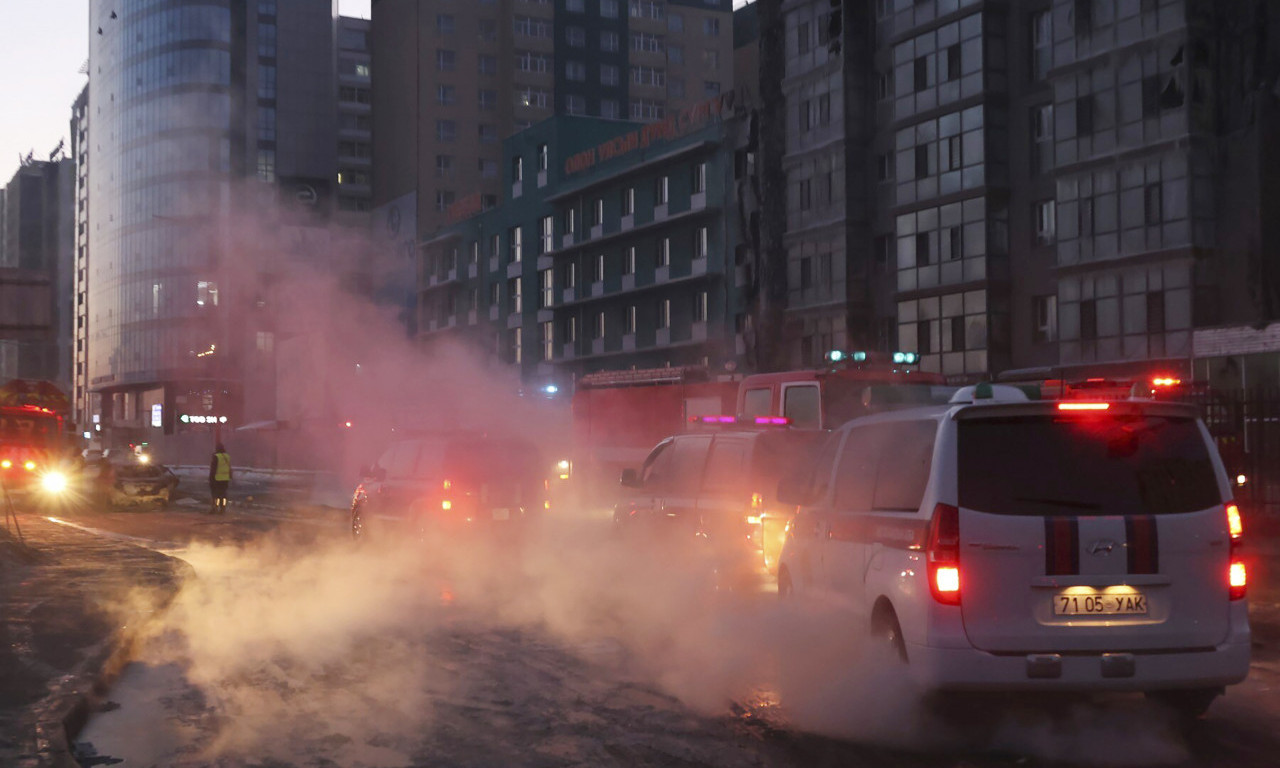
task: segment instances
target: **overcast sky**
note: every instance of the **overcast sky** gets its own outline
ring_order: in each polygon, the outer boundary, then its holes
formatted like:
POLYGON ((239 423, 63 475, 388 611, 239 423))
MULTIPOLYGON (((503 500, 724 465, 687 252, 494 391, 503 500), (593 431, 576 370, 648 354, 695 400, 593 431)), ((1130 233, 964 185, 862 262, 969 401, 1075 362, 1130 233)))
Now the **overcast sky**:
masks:
MULTIPOLYGON (((6 185, 19 166, 19 156, 34 150, 36 159, 46 159, 60 140, 68 139, 71 105, 88 79, 78 71, 87 58, 87 24, 89 0, 0 0, 0 72, 7 73, 0 81, 0 186, 6 185)), ((339 0, 341 14, 369 18, 370 0, 339 0)))

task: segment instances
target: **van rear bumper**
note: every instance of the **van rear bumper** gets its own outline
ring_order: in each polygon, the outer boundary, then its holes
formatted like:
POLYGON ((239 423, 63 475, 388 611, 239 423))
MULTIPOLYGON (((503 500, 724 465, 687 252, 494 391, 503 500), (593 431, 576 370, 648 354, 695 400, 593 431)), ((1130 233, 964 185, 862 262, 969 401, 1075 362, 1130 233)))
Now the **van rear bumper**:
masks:
POLYGON ((975 649, 944 648, 907 644, 910 674, 924 688, 932 690, 981 691, 1052 691, 1073 692, 1102 691, 1134 691, 1219 687, 1241 682, 1248 673, 1251 661, 1250 632, 1247 624, 1232 630, 1225 642, 1213 648, 1181 651, 1135 651, 1108 653, 1061 653, 997 654, 975 649))

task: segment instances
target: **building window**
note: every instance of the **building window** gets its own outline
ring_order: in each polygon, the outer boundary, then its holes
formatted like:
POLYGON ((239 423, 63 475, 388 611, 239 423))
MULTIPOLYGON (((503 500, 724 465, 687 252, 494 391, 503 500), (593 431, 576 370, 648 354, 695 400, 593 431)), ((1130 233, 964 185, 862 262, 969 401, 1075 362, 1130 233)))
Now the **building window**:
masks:
POLYGON ((552 361, 554 354, 554 325, 552 321, 546 321, 541 324, 542 339, 541 337, 542 357, 542 361, 552 361))
POLYGON ((455 199, 455 193, 451 190, 437 190, 436 195, 436 210, 442 212, 446 211, 453 203, 455 199))
POLYGON ((945 50, 944 55, 939 55, 939 61, 946 67, 940 79, 946 82, 957 80, 961 74, 961 47, 959 43, 948 46, 945 50))
POLYGON ((1082 300, 1079 305, 1080 323, 1080 338, 1084 340, 1093 340, 1097 338, 1097 321, 1096 304, 1095 300, 1082 300))
POLYGON ((452 178, 453 174, 454 158, 452 155, 436 155, 436 178, 452 178))
POLYGON ((665 70, 649 66, 631 66, 631 79, 633 83, 640 85, 663 86, 666 82, 665 70))
POLYGON ((1085 136, 1092 135, 1094 131, 1094 99, 1092 95, 1080 96, 1075 101, 1076 127, 1076 136, 1085 136))
POLYGON ((276 80, 277 70, 274 65, 267 65, 263 64, 258 66, 258 97, 261 99, 276 99, 276 80))
POLYGON ((509 261, 513 263, 518 263, 522 261, 522 231, 521 227, 517 226, 509 229, 509 261))
POLYGON ((720 20, 717 18, 703 18, 703 34, 707 37, 719 37, 720 33, 720 20))
POLYGON ((580 61, 567 61, 565 65, 565 76, 568 81, 577 82, 585 82, 586 78, 586 64, 580 61))
POLYGON ((1033 81, 1040 81, 1045 79, 1052 62, 1052 21, 1051 12, 1046 10, 1034 13, 1031 18, 1032 62, 1031 70, 1033 81))
POLYGON ((447 14, 436 14, 436 33, 440 36, 452 36, 455 32, 455 25, 454 16, 447 14))
POLYGON ((523 179, 523 157, 518 155, 512 158, 512 182, 521 182, 523 179))
POLYGON ((438 142, 446 143, 455 141, 456 137, 456 121, 452 120, 436 120, 436 138, 438 142))
POLYGON ((630 335, 635 334, 637 329, 637 306, 633 304, 627 306, 625 312, 625 320, 624 333, 630 335))
POLYGON ((931 173, 929 161, 929 145, 919 145, 914 148, 915 166, 915 180, 927 178, 931 173))
POLYGON ((523 309, 522 298, 522 281, 519 277, 508 279, 508 295, 510 299, 510 303, 509 312, 515 314, 521 313, 523 309))
POLYGON ((812 260, 808 257, 802 257, 799 262, 800 284, 800 289, 803 291, 812 287, 812 260))
POLYGON ((893 177, 893 153, 884 153, 877 156, 877 176, 879 181, 890 181, 893 177))
POLYGON ((511 355, 511 362, 518 365, 522 363, 522 328, 517 327, 510 331, 511 355))
POLYGON ((495 282, 490 284, 489 297, 489 304, 493 307, 498 307, 500 304, 500 283, 495 282))
POLYGON ((566 0, 565 6, 567 11, 573 13, 584 13, 585 9, 584 0, 566 0))
POLYGON ((566 28, 565 33, 568 46, 576 48, 581 48, 585 47, 586 34, 585 29, 581 27, 572 26, 566 28))
POLYGON ((943 259, 952 260, 962 258, 963 254, 962 239, 962 229, 959 225, 949 227, 945 230, 946 234, 946 238, 942 241, 942 245, 945 251, 943 255, 943 259))
POLYGON ((485 158, 478 158, 478 168, 481 178, 496 178, 498 175, 498 164, 496 160, 485 158))
POLYGON ((661 329, 671 328, 671 304, 670 299, 663 299, 658 302, 658 323, 657 327, 661 329))
POLYGON ((276 46, 277 40, 277 28, 275 24, 259 24, 258 55, 262 57, 271 58, 275 58, 277 54, 276 46))
POLYGON ((594 315, 592 339, 603 339, 606 334, 605 312, 601 310, 594 315))
POLYGON ((951 171, 960 170, 963 164, 962 151, 962 144, 960 136, 950 136, 939 143, 939 149, 944 155, 940 160, 940 165, 943 171, 951 171))
POLYGON ((683 50, 683 46, 679 45, 668 44, 667 49, 667 59, 669 63, 682 64, 684 61, 683 50))
POLYGON ((662 19, 664 16, 664 4, 655 0, 631 0, 629 4, 629 15, 633 18, 643 18, 662 19))
POLYGON ((704 81, 704 95, 708 97, 717 96, 720 92, 720 83, 717 81, 704 81))
MULTIPOLYGON (((480 252, 480 243, 478 240, 471 242, 468 259, 469 265, 478 265, 480 252)), ((475 308, 476 304, 473 300, 471 308, 475 308)))
POLYGON ((965 339, 965 318, 962 316, 954 316, 948 319, 950 335, 950 351, 962 351, 966 348, 965 339))
POLYGON ((1080 237, 1088 237, 1094 235, 1094 200, 1091 198, 1083 198, 1079 200, 1077 213, 1078 221, 1078 233, 1080 237))
POLYGON ((496 41, 498 33, 497 21, 493 19, 480 19, 478 22, 478 36, 481 41, 490 42, 496 41))
POLYGON ((603 198, 596 198, 592 208, 593 215, 592 222, 593 225, 602 225, 604 216, 604 203, 603 198))
POLYGON ((1038 201, 1033 205, 1036 245, 1052 245, 1056 239, 1056 217, 1055 202, 1051 200, 1038 201))
POLYGON ((877 96, 880 101, 886 101, 892 97, 892 80, 889 74, 884 72, 877 73, 877 96))
POLYGON ((670 238, 663 237, 657 242, 656 262, 656 266, 660 268, 670 266, 670 238))
POLYGON ((541 218, 541 252, 545 254, 554 251, 554 246, 553 225, 554 217, 550 215, 541 218))
POLYGON ((1160 225, 1163 221, 1162 188, 1159 183, 1147 184, 1144 189, 1144 216, 1146 224, 1150 226, 1160 225))
POLYGON ((719 65, 718 52, 713 50, 704 50, 702 53, 702 62, 706 71, 711 72, 718 71, 719 65))
POLYGON ((621 194, 622 216, 634 215, 635 211, 635 187, 628 187, 623 189, 621 194))
POLYGON ((618 0, 600 0, 600 15, 604 18, 618 18, 619 14, 619 5, 618 0))
POLYGON ((1163 291, 1154 291, 1146 294, 1146 310, 1147 334, 1160 334, 1165 332, 1165 304, 1163 291))
POLYGON ((565 233, 572 235, 577 232, 577 213, 576 208, 568 208, 565 213, 565 233))
POLYGON ((657 35, 643 32, 633 32, 631 35, 631 47, 633 51, 656 53, 663 51, 663 41, 661 37, 657 35))
POLYGON ((496 109, 497 91, 488 89, 479 89, 477 96, 477 100, 478 108, 482 111, 492 111, 496 109))
POLYGON ((482 54, 478 56, 478 72, 482 75, 495 75, 497 72, 497 56, 482 54))
POLYGON ((592 272, 591 277, 593 283, 602 283, 605 278, 605 255, 602 253, 596 255, 592 261, 592 272))
POLYGON ((801 211, 809 210, 811 206, 811 179, 802 179, 797 183, 798 193, 798 204, 801 211))
POLYGON ((928 59, 924 56, 914 59, 913 70, 913 86, 915 91, 921 91, 928 87, 928 59))
POLYGON ((500 236, 497 234, 493 234, 490 239, 490 247, 489 254, 492 259, 498 259, 501 253, 500 240, 500 236))
POLYGON ((480 123, 478 126, 478 131, 479 141, 483 144, 498 142, 498 131, 496 125, 488 123, 480 123))
POLYGON ((566 319, 564 326, 564 342, 567 344, 572 344, 576 342, 577 338, 578 323, 576 316, 571 316, 566 319))
POLYGON ((600 117, 610 119, 620 119, 620 105, 617 100, 607 99, 600 100, 600 117))
POLYGON ((932 264, 931 240, 930 233, 926 232, 915 234, 916 266, 926 266, 932 264))
POLYGON ((563 288, 571 290, 577 287, 577 263, 574 261, 569 261, 565 266, 563 273, 563 288))
POLYGON ((260 180, 267 182, 275 182, 275 170, 276 154, 274 149, 259 149, 257 153, 257 175, 260 180))
POLYGON ((623 275, 634 275, 636 270, 636 246, 629 246, 624 250, 623 269, 623 275))
POLYGON ((451 85, 439 84, 437 87, 437 102, 441 105, 452 105, 456 103, 456 87, 451 85))
POLYGON ((695 231, 694 246, 694 259, 699 259, 706 258, 709 253, 709 229, 706 227, 700 227, 695 231))
POLYGON ((615 52, 619 50, 619 36, 617 32, 609 31, 602 31, 600 34, 600 49, 604 52, 615 52))
POLYGON ((585 97, 581 95, 571 94, 566 96, 565 105, 565 110, 568 115, 585 115, 586 111, 586 106, 585 97))
POLYGON ((1032 107, 1031 112, 1032 136, 1033 140, 1032 151, 1032 174, 1039 174, 1051 169, 1053 165, 1053 155, 1054 151, 1053 142, 1054 137, 1053 124, 1053 103, 1032 107))
POLYGON ((600 81, 602 85, 611 86, 615 86, 619 84, 619 70, 618 66, 610 64, 602 64, 600 67, 600 81))
POLYGON ((438 49, 436 58, 438 71, 445 72, 452 72, 456 70, 456 52, 448 49, 438 49))
POLYGON ((706 322, 708 318, 708 292, 704 290, 695 293, 693 307, 693 322, 706 322))
POLYGON ((1074 5, 1072 12, 1074 19, 1074 31, 1077 36, 1087 36, 1090 32, 1092 28, 1093 7, 1093 0, 1074 0, 1074 5))
POLYGON ((539 308, 550 308, 554 302, 554 269, 546 269, 539 272, 541 290, 540 291, 539 308))
POLYGON ((693 167, 692 184, 692 191, 694 194, 706 192, 707 170, 707 164, 703 162, 697 164, 693 167))
POLYGON ((664 175, 655 180, 655 205, 666 205, 669 201, 669 177, 664 175))
POLYGON ((933 354, 932 334, 931 331, 932 321, 926 320, 916 323, 917 341, 916 351, 921 355, 933 354))
POLYGON ((218 288, 216 282, 208 281, 197 281, 197 295, 196 302, 198 306, 218 306, 218 288))
POLYGON ((1056 295, 1033 296, 1033 317, 1035 322, 1033 338, 1034 343, 1046 343, 1056 341, 1057 337, 1057 299, 1056 295))
POLYGON ((683 15, 676 13, 668 13, 667 20, 668 31, 675 33, 683 32, 684 28, 683 19, 683 15))
POLYGON ((276 139, 276 110, 272 107, 259 107, 258 137, 260 141, 274 142, 276 139))

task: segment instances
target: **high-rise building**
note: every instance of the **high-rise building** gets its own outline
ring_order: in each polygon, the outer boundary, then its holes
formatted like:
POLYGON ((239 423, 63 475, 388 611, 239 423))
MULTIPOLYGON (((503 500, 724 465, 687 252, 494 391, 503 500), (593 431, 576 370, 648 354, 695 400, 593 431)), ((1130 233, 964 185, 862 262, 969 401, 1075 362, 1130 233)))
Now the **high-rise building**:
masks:
POLYGON ((87 190, 78 224, 85 229, 83 290, 76 299, 86 302, 85 389, 78 407, 116 434, 151 439, 202 429, 204 424, 274 416, 271 387, 245 385, 257 370, 270 370, 272 323, 269 290, 273 280, 275 243, 265 244, 285 214, 322 221, 335 204, 336 168, 335 4, 308 0, 274 0, 198 5, 176 0, 94 2, 90 2, 88 90, 76 104, 79 174, 87 190))
POLYGON ((1162 366, 1189 373, 1189 361, 1261 341, 1199 331, 1222 324, 1264 324, 1280 316, 1280 279, 1267 256, 1273 225, 1260 213, 1276 201, 1273 136, 1278 128, 1274 95, 1277 23, 1255 5, 1192 0, 1104 3, 1087 0, 1044 0, 1014 3, 973 0, 878 0, 866 4, 759 0, 777 6, 786 68, 762 68, 762 78, 777 78, 785 97, 786 131, 763 150, 781 154, 786 175, 787 338, 797 363, 815 363, 826 349, 860 347, 918 352, 924 369, 973 380, 1012 368, 1041 367, 1121 373, 1162 366), (1241 41, 1228 55, 1223 40, 1241 41))
POLYGON ((428 4, 410 0, 375 0, 372 6, 373 62, 379 73, 374 86, 374 204, 380 211, 412 205, 418 234, 426 236, 451 220, 450 208, 467 198, 491 208, 503 197, 502 139, 557 113, 649 122, 660 120, 699 101, 734 88, 731 4, 728 0, 488 0, 467 4, 428 4))
POLYGON ((54 380, 65 392, 71 387, 73 228, 73 162, 61 157, 61 144, 48 161, 33 160, 28 157, 0 193, 0 283, 0 381, 15 378, 54 380))

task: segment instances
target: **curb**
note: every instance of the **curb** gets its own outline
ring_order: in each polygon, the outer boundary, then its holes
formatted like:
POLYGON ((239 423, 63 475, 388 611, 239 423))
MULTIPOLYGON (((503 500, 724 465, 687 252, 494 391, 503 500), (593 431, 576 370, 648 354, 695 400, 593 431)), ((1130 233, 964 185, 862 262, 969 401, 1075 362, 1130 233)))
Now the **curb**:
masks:
POLYGON ((190 565, 179 559, 164 555, 175 568, 174 579, 175 588, 157 604, 151 614, 105 639, 75 671, 63 677, 60 685, 70 689, 55 690, 37 705, 36 740, 36 766, 43 768, 81 768, 72 744, 98 708, 128 663, 132 661, 140 639, 168 608, 195 572, 190 565))

